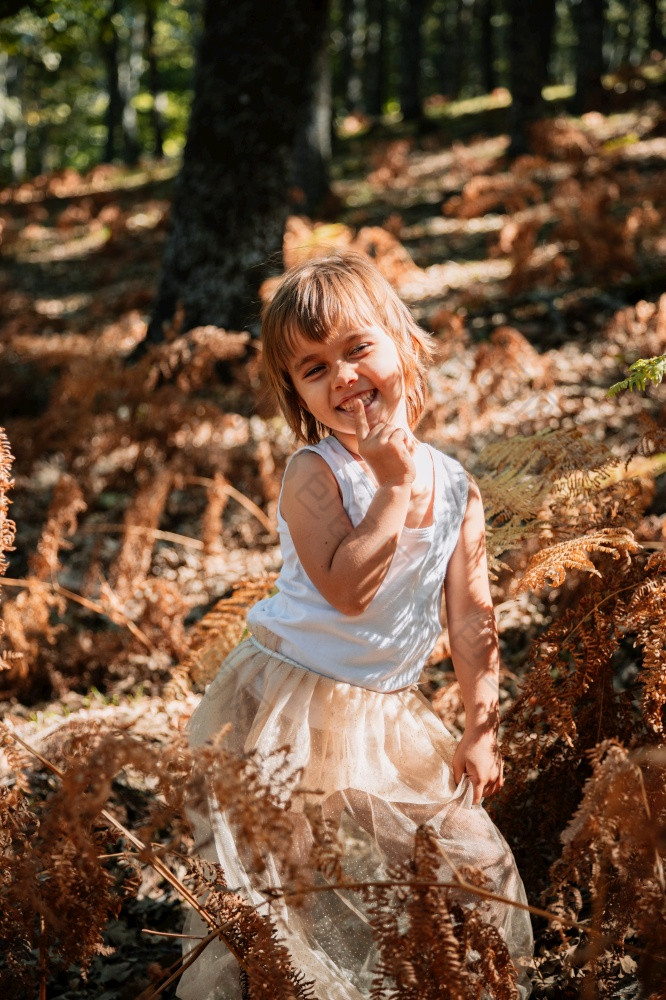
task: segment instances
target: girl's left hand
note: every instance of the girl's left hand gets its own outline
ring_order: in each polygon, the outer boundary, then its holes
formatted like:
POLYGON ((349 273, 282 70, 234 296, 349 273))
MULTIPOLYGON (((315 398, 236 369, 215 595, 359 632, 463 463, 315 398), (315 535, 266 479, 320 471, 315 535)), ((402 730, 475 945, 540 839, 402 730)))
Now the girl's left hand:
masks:
POLYGON ((453 761, 454 781, 458 784, 466 772, 469 777, 473 788, 475 805, 480 803, 481 799, 496 794, 503 785, 503 762, 498 746, 495 732, 487 730, 480 734, 466 730, 455 751, 453 761))

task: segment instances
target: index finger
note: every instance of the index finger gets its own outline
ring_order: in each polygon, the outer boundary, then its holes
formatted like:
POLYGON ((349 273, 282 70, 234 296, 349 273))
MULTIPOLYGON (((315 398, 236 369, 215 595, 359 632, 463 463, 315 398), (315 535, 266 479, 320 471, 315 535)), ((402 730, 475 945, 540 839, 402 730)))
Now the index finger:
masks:
POLYGON ((369 427, 363 403, 358 398, 354 402, 354 408, 355 428, 358 441, 364 440, 369 435, 369 427))

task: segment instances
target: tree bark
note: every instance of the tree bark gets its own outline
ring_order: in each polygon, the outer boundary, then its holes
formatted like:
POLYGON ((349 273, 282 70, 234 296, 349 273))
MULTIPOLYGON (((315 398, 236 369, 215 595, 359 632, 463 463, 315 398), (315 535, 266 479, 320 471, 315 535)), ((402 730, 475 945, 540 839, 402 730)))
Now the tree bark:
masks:
POLYGON ((119 61, 119 83, 122 96, 122 114, 123 158, 126 165, 133 166, 138 162, 141 149, 136 109, 133 102, 139 91, 140 80, 143 69, 143 41, 145 26, 143 12, 131 12, 130 20, 129 46, 126 59, 119 61))
POLYGON ((343 91, 345 108, 350 111, 363 110, 364 103, 363 84, 361 70, 364 57, 365 9, 365 0, 344 0, 342 14, 345 43, 343 54, 343 91))
POLYGON ((103 161, 112 163, 119 151, 118 132, 122 121, 123 109, 123 103, 119 80, 119 41, 113 19, 120 11, 120 0, 113 0, 110 8, 100 25, 99 43, 106 72, 106 81, 108 100, 105 116, 106 140, 103 161))
POLYGON ((421 32, 426 3, 425 0, 405 0, 401 22, 401 63, 400 86, 400 101, 403 121, 418 121, 422 115, 421 74, 422 40, 421 32))
POLYGON ((552 42, 555 0, 510 0, 511 24, 509 39, 509 76, 512 101, 509 119, 510 133, 509 156, 516 156, 529 151, 529 127, 546 113, 541 90, 547 81, 548 65, 552 42))
POLYGON ((159 341, 179 302, 184 306, 184 330, 206 323, 229 329, 254 328, 252 321, 257 312, 257 290, 268 269, 268 259, 280 254, 287 209, 288 181, 297 123, 311 96, 313 65, 326 15, 326 0, 265 0, 223 5, 213 0, 206 0, 195 74, 194 94, 182 167, 175 186, 170 231, 163 260, 161 278, 147 341, 159 341))
POLYGON ((162 117, 162 104, 163 96, 160 89, 160 77, 154 40, 155 20, 155 0, 146 0, 145 9, 144 57, 147 69, 148 86, 152 99, 150 114, 153 133, 153 153, 156 158, 161 158, 164 154, 164 129, 162 117))
POLYGON ((440 5, 437 31, 439 52, 437 58, 440 93, 455 101, 460 95, 463 77, 463 54, 459 36, 462 25, 461 14, 462 0, 446 0, 440 5))
POLYGON ((664 35, 663 24, 663 15, 661 11, 659 0, 647 0, 648 12, 648 47, 650 52, 657 51, 662 53, 666 52, 666 39, 664 35))
POLYGON ((577 37, 575 58, 576 76, 576 92, 573 104, 574 113, 579 114, 593 110, 604 110, 607 105, 607 96, 602 84, 602 75, 606 69, 603 51, 603 40, 605 0, 582 0, 571 8, 577 37))
POLYGON ((8 97, 15 98, 19 107, 20 112, 13 123, 13 132, 10 156, 10 166, 12 178, 16 182, 22 181, 27 173, 27 148, 28 132, 26 118, 24 112, 24 87, 25 65, 23 56, 19 52, 15 55, 7 57, 5 84, 8 97))
POLYGON ((295 142, 292 182, 297 192, 296 205, 300 211, 308 215, 314 215, 330 191, 329 174, 331 155, 331 137, 332 121, 330 64, 328 52, 327 38, 321 37, 314 63, 314 81, 311 98, 302 115, 295 142))
POLYGON ((481 69, 481 75, 483 88, 486 93, 491 93, 497 86, 497 78, 495 70, 495 50, 492 19, 494 8, 494 0, 481 0, 479 12, 481 69))
POLYGON ((385 95, 387 66, 386 51, 386 43, 388 12, 388 5, 387 0, 367 0, 367 9, 365 75, 365 81, 366 109, 368 114, 378 117, 382 114, 385 95))

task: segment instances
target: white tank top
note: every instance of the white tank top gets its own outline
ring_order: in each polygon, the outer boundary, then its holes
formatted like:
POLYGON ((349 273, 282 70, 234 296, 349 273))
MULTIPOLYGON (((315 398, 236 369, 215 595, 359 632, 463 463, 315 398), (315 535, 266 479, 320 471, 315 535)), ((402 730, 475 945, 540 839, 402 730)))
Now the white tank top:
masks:
MULTIPOLYGON (((424 528, 403 528, 389 571, 369 606, 359 616, 347 617, 327 602, 310 580, 298 559, 287 524, 278 509, 278 527, 284 564, 277 581, 278 593, 256 604, 248 614, 248 625, 263 625, 280 638, 280 652, 306 668, 324 676, 381 692, 396 690, 416 683, 441 631, 441 593, 448 562, 456 544, 467 503, 468 479, 460 463, 426 445, 432 455, 434 470, 433 524, 424 528)), ((340 488, 343 506, 354 528, 363 519, 377 488, 361 465, 333 435, 312 446, 300 449, 314 451, 327 462, 340 488)))

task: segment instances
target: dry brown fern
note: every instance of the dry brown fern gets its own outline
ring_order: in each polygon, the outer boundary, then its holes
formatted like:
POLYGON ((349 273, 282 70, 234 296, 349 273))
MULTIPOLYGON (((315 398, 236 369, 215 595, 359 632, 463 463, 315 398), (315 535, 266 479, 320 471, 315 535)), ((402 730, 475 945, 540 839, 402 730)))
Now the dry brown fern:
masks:
POLYGON ((161 345, 146 358, 146 377, 144 390, 151 391, 162 381, 172 381, 183 394, 192 393, 209 381, 217 363, 241 359, 245 356, 250 339, 246 332, 231 332, 210 325, 196 328, 168 343, 161 345))
POLYGON ((62 475, 56 484, 36 552, 31 557, 29 563, 31 575, 40 580, 45 581, 54 578, 60 568, 59 551, 68 546, 67 539, 75 533, 79 514, 86 510, 86 505, 80 486, 74 478, 68 475, 62 475))
MULTIPOLYGON (((503 1000, 516 1000, 519 994, 516 985, 516 974, 507 949, 498 932, 485 921, 483 904, 479 902, 471 909, 463 905, 464 894, 445 885, 437 885, 441 876, 442 856, 435 835, 426 825, 417 830, 412 858, 404 864, 390 867, 385 884, 370 886, 362 890, 378 951, 370 995, 373 1000, 469 1000, 485 996, 503 1000), (477 952, 479 957, 473 959, 469 952, 477 952)), ((476 876, 466 873, 472 885, 476 876)))
MULTIPOLYGON (((13 545, 16 529, 16 525, 8 516, 9 505, 11 502, 8 495, 14 484, 11 474, 13 459, 9 442, 3 428, 0 428, 0 576, 6 572, 8 565, 6 553, 13 551, 13 545)), ((7 650, 0 648, 0 672, 9 669, 10 657, 7 650)), ((4 622, 0 618, 0 641, 2 640, 5 632, 4 622)))
POLYGON ((568 591, 558 617, 536 637, 529 651, 519 695, 504 719, 504 747, 507 755, 508 777, 504 791, 492 808, 497 821, 514 847, 519 867, 531 894, 544 890, 544 859, 552 858, 556 845, 555 832, 564 828, 580 801, 583 783, 589 772, 585 755, 603 740, 619 740, 632 747, 649 746, 661 738, 666 720, 666 690, 663 663, 666 614, 663 552, 648 555, 639 551, 629 560, 612 560, 602 553, 596 567, 601 575, 589 575, 568 591))
POLYGON ((586 979, 596 984, 595 996, 609 996, 623 955, 635 956, 639 981, 646 991, 658 989, 666 975, 666 882, 664 878, 666 855, 663 833, 666 826, 666 749, 646 749, 630 753, 616 741, 610 740, 601 743, 590 752, 592 772, 584 787, 581 803, 562 835, 563 853, 553 867, 552 904, 554 909, 589 925, 591 936, 579 949, 586 964, 586 979))
POLYGON ((582 522, 583 501, 588 502, 597 495, 601 486, 609 481, 610 472, 621 462, 605 445, 586 439, 582 431, 575 429, 540 433, 526 437, 519 435, 487 446, 478 458, 484 472, 478 479, 486 513, 490 573, 494 576, 502 565, 500 558, 504 552, 520 548, 528 539, 551 540, 562 532, 567 539, 581 534, 595 524, 592 515, 582 522))
POLYGON ((559 220, 553 233, 554 237, 574 247, 579 262, 591 275, 603 274, 605 278, 634 273, 637 265, 636 258, 637 231, 628 218, 616 218, 611 209, 618 200, 619 190, 617 185, 602 176, 581 182, 571 177, 558 185, 554 193, 554 209, 559 220))
MULTIPOLYGON (((267 855, 278 859, 286 875, 292 875, 294 819, 288 802, 300 775, 288 766, 286 753, 278 750, 269 761, 252 754, 240 757, 225 750, 223 741, 193 751, 187 747, 182 734, 171 733, 164 745, 86 723, 64 725, 41 749, 53 758, 48 767, 58 778, 38 781, 39 795, 32 790, 37 771, 26 769, 26 755, 17 752, 10 731, 0 729, 0 760, 4 759, 4 781, 0 798, 0 839, 3 847, 0 868, 0 930, 6 965, 0 972, 0 981, 9 997, 28 995, 38 979, 73 963, 85 969, 103 947, 102 932, 110 916, 116 914, 128 885, 136 887, 137 864, 150 864, 190 902, 197 900, 148 846, 166 835, 171 843, 187 826, 185 806, 200 809, 212 792, 232 823, 254 872, 262 873, 267 855), (123 800, 117 793, 127 782, 139 792, 151 786, 139 818, 138 838, 112 815, 123 815, 123 800), (124 831, 125 847, 119 846, 128 879, 109 869, 105 855, 118 856, 117 835, 124 831), (35 964, 33 948, 40 952, 41 961, 35 964)), ((198 907, 199 913, 236 954, 252 986, 252 996, 304 1000, 311 995, 280 941, 270 920, 227 890, 219 866, 208 866, 215 873, 199 879, 198 889, 216 890, 198 907)), ((194 861, 190 870, 202 873, 202 864, 194 861)))
POLYGON ((663 736, 665 719, 666 689, 666 553, 657 550, 647 561, 645 581, 636 588, 627 606, 626 632, 635 635, 635 645, 642 650, 642 664, 641 679, 643 691, 643 717, 650 730, 663 736))
POLYGON ((623 554, 635 552, 639 547, 635 541, 632 532, 625 528, 601 528, 584 536, 551 545, 541 550, 531 558, 516 586, 516 592, 527 590, 539 590, 546 586, 558 587, 563 583, 567 570, 583 571, 601 577, 601 574, 589 557, 590 552, 610 554, 613 559, 619 559, 623 554))
POLYGON ((144 581, 149 571, 154 544, 153 532, 158 526, 173 483, 173 474, 172 469, 166 468, 149 477, 140 487, 124 513, 124 534, 120 550, 115 559, 110 572, 110 583, 121 604, 131 600, 138 585, 144 581))
POLYGON ((273 573, 257 579, 242 580, 235 584, 230 594, 219 601, 190 631, 188 637, 189 653, 178 669, 199 689, 203 688, 214 676, 222 662, 240 640, 246 627, 247 612, 255 603, 268 595, 274 586, 277 575, 273 573))
POLYGON ((202 522, 202 538, 204 546, 204 551, 207 555, 218 554, 222 551, 221 537, 222 517, 229 499, 229 494, 225 487, 227 483, 225 477, 217 470, 212 481, 206 485, 206 506, 202 522))
POLYGON ((445 215, 465 219, 481 216, 495 209, 511 215, 543 200, 543 191, 540 185, 525 177, 518 176, 513 173, 486 176, 482 175, 473 177, 464 185, 461 196, 450 197, 444 204, 442 210, 445 215))
POLYGON ((8 495, 15 483, 11 477, 13 459, 9 443, 4 429, 0 427, 0 574, 4 574, 7 569, 6 553, 13 551, 13 546, 16 530, 16 525, 8 516, 9 505, 11 502, 8 495))

